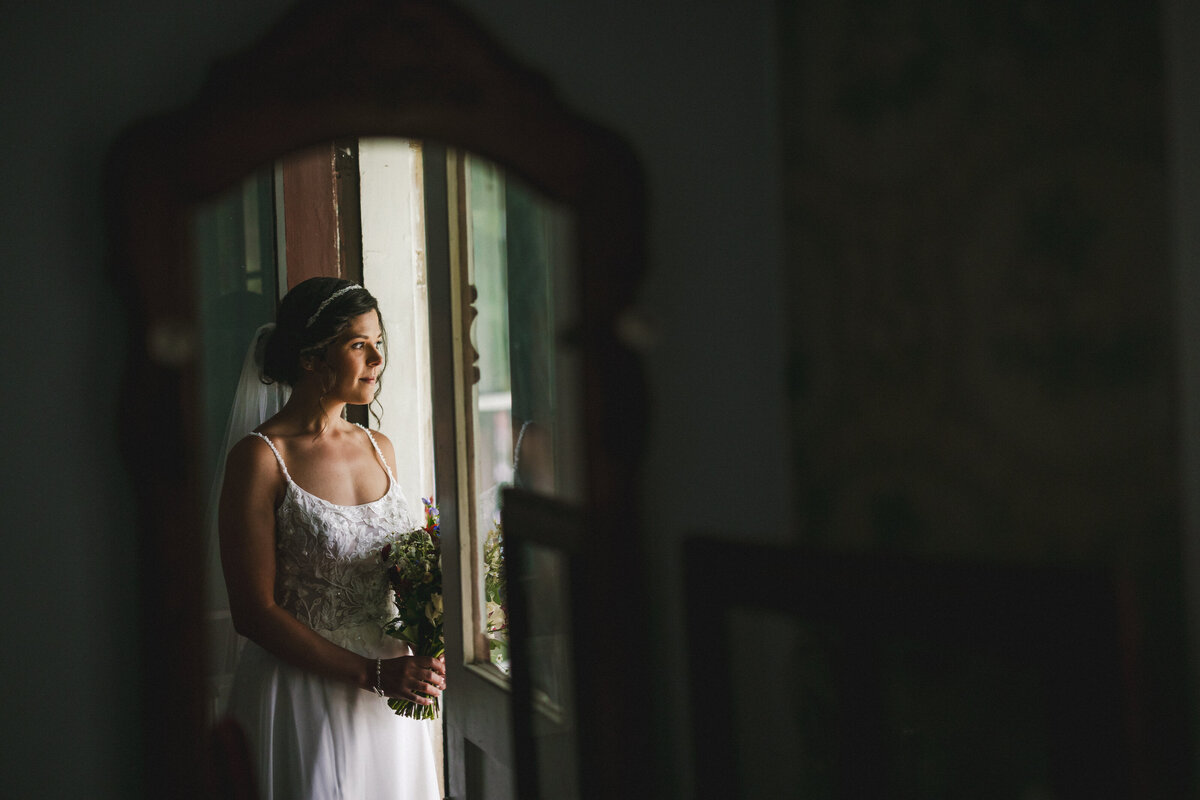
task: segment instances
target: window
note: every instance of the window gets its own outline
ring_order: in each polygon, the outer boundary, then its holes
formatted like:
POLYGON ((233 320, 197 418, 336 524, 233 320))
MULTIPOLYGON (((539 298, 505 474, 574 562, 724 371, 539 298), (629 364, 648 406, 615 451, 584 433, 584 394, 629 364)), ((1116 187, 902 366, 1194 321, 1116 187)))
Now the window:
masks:
MULTIPOLYGON (((439 498, 452 503, 457 549, 446 568, 447 612, 461 619, 461 638, 446 645, 452 696, 447 702, 447 739, 450 795, 462 794, 469 776, 486 776, 489 796, 507 796, 498 786, 513 784, 511 699, 501 617, 489 606, 487 549, 489 534, 498 529, 501 489, 508 484, 569 501, 580 501, 584 482, 580 444, 579 366, 574 341, 573 230, 569 215, 486 160, 427 146, 425 166, 431 336, 439 498)), ((534 693, 555 731, 561 731, 569 697, 564 693, 567 649, 559 632, 537 643, 539 662, 534 693)), ((553 560, 546 560, 538 575, 553 578, 553 560)), ((573 779, 570 759, 562 759, 563 772, 573 779)))
POLYGON ((513 485, 541 494, 577 500, 582 482, 580 464, 571 456, 578 452, 573 387, 578 378, 570 347, 562 346, 572 327, 570 285, 562 279, 571 249, 569 218, 550 202, 482 158, 453 154, 448 161, 449 175, 460 195, 449 206, 465 212, 457 227, 461 237, 453 272, 463 313, 460 334, 464 349, 460 368, 464 453, 472 454, 461 466, 474 483, 462 508, 472 524, 467 530, 470 579, 464 591, 464 603, 470 603, 469 650, 475 663, 490 663, 505 672, 508 667, 503 614, 489 604, 489 542, 499 536, 501 490, 513 485))

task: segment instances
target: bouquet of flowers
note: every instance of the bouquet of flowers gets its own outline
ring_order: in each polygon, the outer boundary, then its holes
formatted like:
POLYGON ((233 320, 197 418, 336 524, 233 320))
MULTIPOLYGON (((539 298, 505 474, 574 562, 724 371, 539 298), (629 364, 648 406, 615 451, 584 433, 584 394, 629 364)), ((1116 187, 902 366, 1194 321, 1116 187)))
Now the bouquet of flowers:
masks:
POLYGON ((508 649, 506 585, 505 562, 502 526, 497 516, 485 540, 484 551, 486 618, 486 626, 491 662, 507 674, 509 668, 508 649))
MULTIPOLYGON (((389 582, 395 594, 398 615, 384 627, 387 634, 410 645, 414 655, 437 657, 444 655, 445 643, 443 628, 443 582, 438 508, 430 497, 423 500, 425 511, 425 526, 396 536, 382 548, 381 555, 389 582)), ((438 697, 428 706, 396 698, 389 698, 388 705, 399 715, 415 719, 436 719, 440 710, 438 697)))

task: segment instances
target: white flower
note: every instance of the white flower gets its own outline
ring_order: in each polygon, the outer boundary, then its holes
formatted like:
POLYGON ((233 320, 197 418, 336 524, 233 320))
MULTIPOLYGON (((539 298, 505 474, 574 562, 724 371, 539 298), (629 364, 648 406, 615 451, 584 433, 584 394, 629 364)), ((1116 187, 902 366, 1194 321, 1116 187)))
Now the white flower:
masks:
POLYGON ((430 623, 436 625, 443 613, 443 599, 441 594, 434 593, 431 597, 430 601, 425 604, 425 614, 430 623))
POLYGON ((506 620, 504 611, 502 607, 499 603, 492 601, 487 601, 487 625, 488 629, 493 631, 502 629, 505 625, 506 620))

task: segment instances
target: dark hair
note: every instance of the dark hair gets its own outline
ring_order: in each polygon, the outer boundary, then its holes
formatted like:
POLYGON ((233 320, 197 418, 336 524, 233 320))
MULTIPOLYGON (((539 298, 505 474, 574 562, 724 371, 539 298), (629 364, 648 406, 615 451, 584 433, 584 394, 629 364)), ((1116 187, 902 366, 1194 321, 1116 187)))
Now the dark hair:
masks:
POLYGON ((279 304, 276 316, 276 328, 266 342, 262 368, 265 383, 280 382, 293 387, 302 375, 301 359, 307 356, 323 356, 326 350, 348 326, 354 318, 371 311, 377 312, 382 330, 383 322, 376 298, 363 288, 346 279, 327 277, 314 277, 301 282, 291 289, 279 304))

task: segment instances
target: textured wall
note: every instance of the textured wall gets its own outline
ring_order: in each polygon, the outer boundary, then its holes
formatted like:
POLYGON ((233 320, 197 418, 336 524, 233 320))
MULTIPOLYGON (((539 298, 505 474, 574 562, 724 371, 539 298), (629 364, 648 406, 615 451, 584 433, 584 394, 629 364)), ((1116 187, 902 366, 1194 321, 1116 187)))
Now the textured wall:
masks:
POLYGON ((1162 57, 1155 6, 1123 0, 1094 3, 813 2, 790 4, 784 25, 784 108, 793 330, 791 382, 796 466, 805 540, 858 547, 1045 558, 1121 558, 1175 532, 1174 361, 1166 232, 1162 57))
POLYGON ((1145 772, 1151 795, 1174 796, 1184 783, 1191 744, 1184 590, 1179 378, 1169 209, 1163 23, 1158 5, 1122 0, 1098 2, 953 3, 936 0, 811 0, 781 4, 781 84, 791 326, 789 384, 799 540, 822 547, 1045 564, 1081 564, 1129 578, 1124 609, 1149 748, 1161 760, 1145 772))

